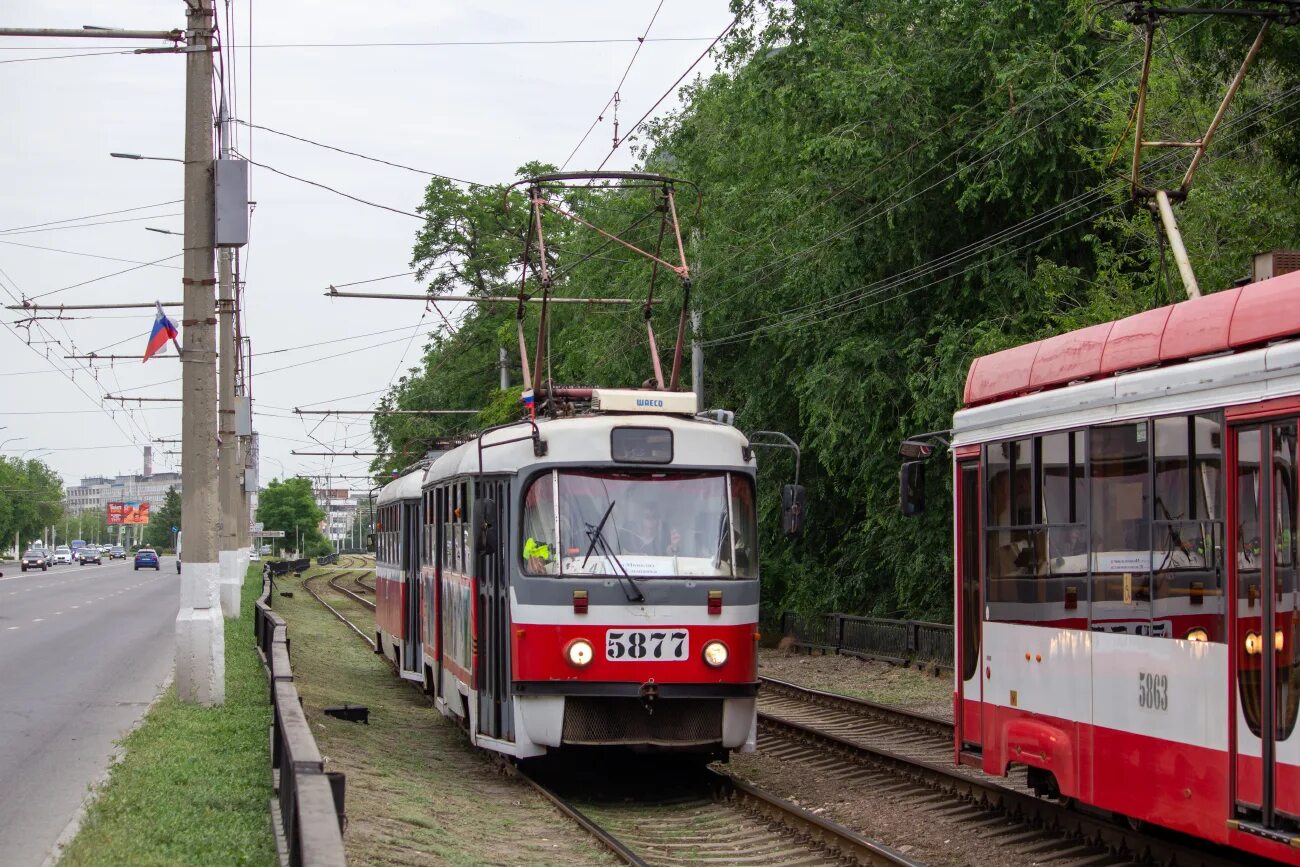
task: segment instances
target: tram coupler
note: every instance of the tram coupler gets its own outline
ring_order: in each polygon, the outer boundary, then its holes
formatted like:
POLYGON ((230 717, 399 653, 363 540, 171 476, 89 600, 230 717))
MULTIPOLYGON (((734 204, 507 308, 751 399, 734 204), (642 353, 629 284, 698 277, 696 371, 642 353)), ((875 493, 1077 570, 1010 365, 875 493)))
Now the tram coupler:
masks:
POLYGON ((659 686, 652 679, 641 685, 639 693, 640 699, 648 714, 652 715, 654 710, 653 702, 659 697, 659 686))

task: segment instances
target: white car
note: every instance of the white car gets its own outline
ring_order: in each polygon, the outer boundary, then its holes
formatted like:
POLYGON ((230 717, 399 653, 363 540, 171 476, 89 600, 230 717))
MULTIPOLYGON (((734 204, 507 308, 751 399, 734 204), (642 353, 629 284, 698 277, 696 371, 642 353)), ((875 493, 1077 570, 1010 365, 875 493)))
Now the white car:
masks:
POLYGON ((58 546, 55 551, 51 560, 52 565, 71 565, 73 561, 73 556, 70 547, 66 546, 58 546))

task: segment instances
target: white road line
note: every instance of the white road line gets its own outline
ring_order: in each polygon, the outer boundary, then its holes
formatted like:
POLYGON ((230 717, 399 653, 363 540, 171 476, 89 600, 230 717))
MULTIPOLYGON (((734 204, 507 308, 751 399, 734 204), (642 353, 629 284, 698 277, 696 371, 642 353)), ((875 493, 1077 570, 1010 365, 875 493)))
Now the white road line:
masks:
POLYGON ((76 605, 74 605, 70 607, 73 609, 77 609, 80 607, 76 605))
POLYGON ((33 623, 42 622, 43 622, 44 618, 36 618, 32 620, 33 623))
POLYGON ((10 631, 21 629, 20 628, 19 626, 12 626, 7 628, 10 631))
POLYGON ((62 613, 62 611, 58 611, 54 612, 55 616, 61 615, 62 613))

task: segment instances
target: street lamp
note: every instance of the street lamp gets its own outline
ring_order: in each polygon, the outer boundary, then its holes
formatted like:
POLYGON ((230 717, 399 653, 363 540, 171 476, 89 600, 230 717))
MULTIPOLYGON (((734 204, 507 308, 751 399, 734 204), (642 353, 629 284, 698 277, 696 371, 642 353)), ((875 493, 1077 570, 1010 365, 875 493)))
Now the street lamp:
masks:
POLYGON ((146 156, 138 154, 111 152, 110 156, 114 158, 134 160, 173 161, 172 162, 184 163, 184 160, 176 158, 146 156))
POLYGON ((18 437, 10 438, 3 441, 0 445, 0 450, 2 450, 8 443, 17 441, 27 438, 24 436, 20 436, 18 437))
POLYGON ((144 227, 146 231, 149 231, 162 234, 182 237, 184 236, 182 232, 177 232, 165 229, 153 227, 144 227))

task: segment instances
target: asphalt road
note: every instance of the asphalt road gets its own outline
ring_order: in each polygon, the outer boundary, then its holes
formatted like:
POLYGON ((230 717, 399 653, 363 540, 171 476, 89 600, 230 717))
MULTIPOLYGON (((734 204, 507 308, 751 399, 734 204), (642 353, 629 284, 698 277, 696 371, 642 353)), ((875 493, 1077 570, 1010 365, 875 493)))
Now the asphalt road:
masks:
POLYGON ((39 865, 85 798, 88 788, 107 768, 116 742, 142 716, 173 669, 174 622, 179 602, 179 581, 173 557, 164 557, 161 571, 134 570, 131 560, 104 561, 102 566, 61 566, 24 573, 7 565, 0 581, 0 866, 25 867, 39 865))

